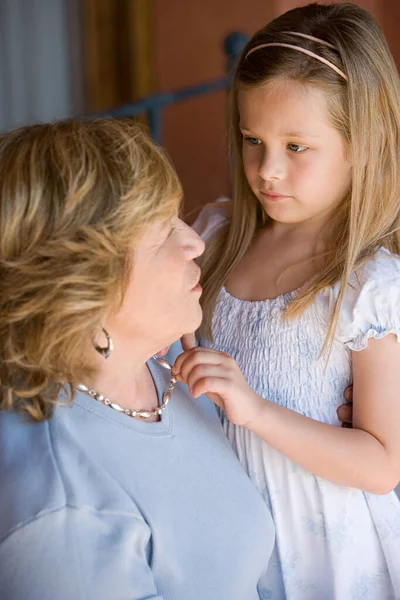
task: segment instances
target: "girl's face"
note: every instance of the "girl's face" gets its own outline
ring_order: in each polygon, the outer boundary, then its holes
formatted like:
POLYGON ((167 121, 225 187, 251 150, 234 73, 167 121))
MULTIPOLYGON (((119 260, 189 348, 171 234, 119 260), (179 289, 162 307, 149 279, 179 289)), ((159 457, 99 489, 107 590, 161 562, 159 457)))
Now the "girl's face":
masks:
POLYGON ((262 205, 268 216, 277 222, 291 224, 314 221, 323 224, 328 220, 332 212, 343 200, 351 185, 351 166, 348 146, 340 133, 330 123, 325 92, 314 87, 302 85, 295 81, 275 79, 260 87, 239 91, 240 128, 243 136, 242 153, 245 173, 251 189, 262 205))

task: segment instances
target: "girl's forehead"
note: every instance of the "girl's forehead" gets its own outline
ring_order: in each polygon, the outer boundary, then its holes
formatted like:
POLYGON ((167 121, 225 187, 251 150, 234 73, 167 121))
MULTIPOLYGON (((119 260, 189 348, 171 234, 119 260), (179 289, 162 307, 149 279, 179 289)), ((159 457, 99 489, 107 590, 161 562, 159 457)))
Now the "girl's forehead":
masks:
POLYGON ((304 85, 294 81, 277 81, 273 80, 265 85, 241 89, 238 96, 238 105, 241 129, 252 130, 255 126, 276 129, 285 129, 287 133, 294 131, 307 131, 309 135, 321 135, 321 129, 331 128, 326 93, 322 90, 310 85, 304 85))
POLYGON ((273 79, 261 85, 240 88, 238 98, 239 108, 244 106, 248 108, 252 105, 277 104, 278 106, 282 104, 290 104, 294 107, 298 105, 300 106, 314 104, 326 110, 327 93, 322 89, 310 84, 301 83, 297 81, 289 79, 273 79))

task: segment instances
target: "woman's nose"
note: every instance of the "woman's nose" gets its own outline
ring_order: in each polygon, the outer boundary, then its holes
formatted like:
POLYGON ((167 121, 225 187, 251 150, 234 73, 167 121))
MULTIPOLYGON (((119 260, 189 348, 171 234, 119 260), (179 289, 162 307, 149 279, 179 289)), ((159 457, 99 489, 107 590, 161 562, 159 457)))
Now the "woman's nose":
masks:
POLYGON ((205 244, 201 237, 191 228, 186 224, 187 230, 187 240, 185 245, 188 253, 189 260, 193 260, 201 256, 205 249, 205 244))

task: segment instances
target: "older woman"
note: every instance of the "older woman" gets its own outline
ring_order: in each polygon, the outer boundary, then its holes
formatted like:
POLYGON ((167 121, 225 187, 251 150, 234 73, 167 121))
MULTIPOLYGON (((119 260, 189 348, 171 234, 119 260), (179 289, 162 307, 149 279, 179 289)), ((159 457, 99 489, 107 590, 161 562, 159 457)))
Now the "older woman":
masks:
POLYGON ((201 321, 199 271, 194 261, 203 251, 202 240, 178 218, 181 190, 177 177, 162 151, 132 122, 107 120, 88 122, 74 120, 48 125, 36 125, 4 135, 0 142, 0 597, 5 600, 117 600, 148 599, 183 600, 251 600, 259 598, 258 582, 267 566, 275 535, 270 514, 238 463, 222 431, 213 405, 205 396, 194 401, 162 361, 152 355, 183 334, 195 330, 201 321))

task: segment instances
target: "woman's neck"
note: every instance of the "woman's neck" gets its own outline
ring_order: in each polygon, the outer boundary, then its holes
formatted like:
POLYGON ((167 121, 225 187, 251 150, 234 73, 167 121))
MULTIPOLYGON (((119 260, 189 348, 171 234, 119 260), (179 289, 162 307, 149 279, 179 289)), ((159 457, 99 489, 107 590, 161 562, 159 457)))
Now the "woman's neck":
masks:
POLYGON ((148 355, 143 347, 138 343, 126 345, 120 340, 114 339, 114 350, 107 360, 92 348, 88 351, 90 364, 94 366, 94 374, 89 381, 84 381, 83 383, 124 408, 150 410, 158 405, 158 398, 156 388, 146 363, 148 355))

